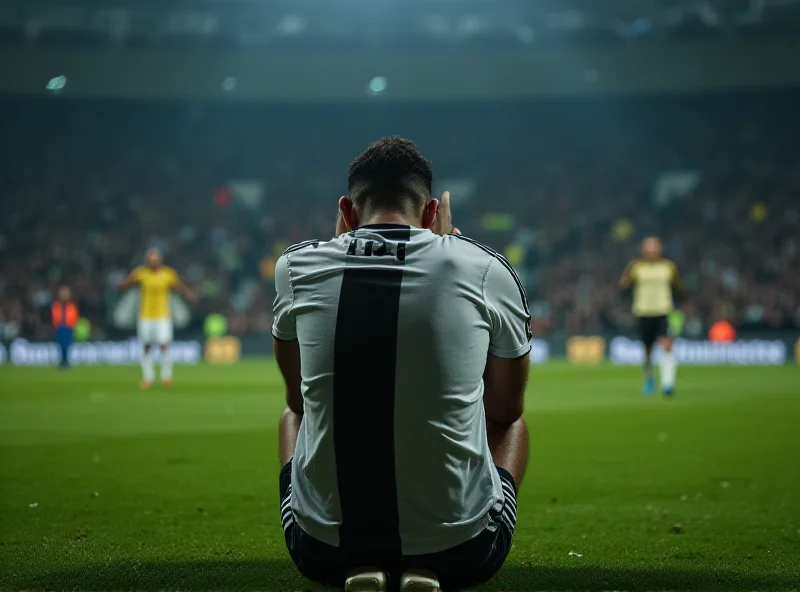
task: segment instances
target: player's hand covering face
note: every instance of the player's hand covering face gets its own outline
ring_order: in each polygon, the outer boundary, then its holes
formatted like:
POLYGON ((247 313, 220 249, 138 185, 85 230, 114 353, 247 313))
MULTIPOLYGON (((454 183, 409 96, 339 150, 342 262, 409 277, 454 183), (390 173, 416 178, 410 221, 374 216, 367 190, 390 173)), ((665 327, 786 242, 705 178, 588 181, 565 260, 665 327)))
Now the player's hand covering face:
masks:
POLYGON ((453 224, 450 203, 450 193, 446 190, 442 195, 438 207, 435 219, 431 230, 436 234, 443 236, 450 234, 460 234, 460 232, 453 224))

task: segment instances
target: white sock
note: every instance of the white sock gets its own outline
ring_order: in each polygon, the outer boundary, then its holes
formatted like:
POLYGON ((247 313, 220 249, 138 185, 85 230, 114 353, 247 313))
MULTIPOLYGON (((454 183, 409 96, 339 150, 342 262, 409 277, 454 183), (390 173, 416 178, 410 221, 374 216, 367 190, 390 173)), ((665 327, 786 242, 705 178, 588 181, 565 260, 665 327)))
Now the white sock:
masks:
POLYGON ((154 381, 154 375, 155 373, 153 357, 151 352, 143 352, 140 361, 142 370, 143 380, 146 382, 150 383, 154 381))
POLYGON ((161 360, 161 371, 160 375, 162 380, 168 380, 172 378, 172 368, 173 366, 170 354, 169 348, 165 349, 167 350, 162 351, 161 360))
POLYGON ((675 357, 674 352, 667 352, 663 351, 661 356, 660 367, 661 385, 663 389, 674 389, 677 370, 677 363, 675 357))

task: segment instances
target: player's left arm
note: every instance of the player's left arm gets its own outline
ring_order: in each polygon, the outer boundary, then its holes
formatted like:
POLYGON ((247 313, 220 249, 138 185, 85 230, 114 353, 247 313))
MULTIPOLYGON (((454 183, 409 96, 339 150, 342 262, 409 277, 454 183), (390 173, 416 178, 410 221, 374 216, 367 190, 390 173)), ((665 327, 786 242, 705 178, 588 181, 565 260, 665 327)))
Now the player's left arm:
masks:
POLYGON ((494 259, 490 263, 484 278, 483 294, 490 325, 490 337, 487 360, 483 375, 484 387, 484 406, 487 422, 497 426, 509 426, 523 416, 525 392, 529 370, 531 343, 530 314, 524 289, 515 272, 500 259, 494 259))
POLYGON ((173 270, 173 275, 172 288, 176 291, 180 293, 184 298, 190 302, 195 303, 198 299, 196 295, 192 289, 188 286, 178 274, 173 270))
POLYGON ((633 259, 626 267, 619 281, 619 286, 620 290, 624 292, 628 290, 632 287, 635 280, 635 270, 637 261, 633 259))
POLYGON ((139 284, 141 281, 141 269, 142 268, 138 267, 131 272, 127 277, 116 286, 116 290, 119 292, 123 292, 128 289, 134 286, 139 284))

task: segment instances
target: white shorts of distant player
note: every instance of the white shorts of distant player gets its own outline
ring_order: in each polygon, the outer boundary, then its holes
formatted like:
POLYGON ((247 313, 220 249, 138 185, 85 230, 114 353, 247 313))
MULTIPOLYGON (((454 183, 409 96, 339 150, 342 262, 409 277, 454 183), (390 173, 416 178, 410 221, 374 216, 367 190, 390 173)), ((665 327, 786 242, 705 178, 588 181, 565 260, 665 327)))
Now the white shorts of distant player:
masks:
POLYGON ((171 319, 140 319, 138 320, 137 329, 138 337, 141 343, 147 345, 167 345, 173 340, 173 327, 171 319))

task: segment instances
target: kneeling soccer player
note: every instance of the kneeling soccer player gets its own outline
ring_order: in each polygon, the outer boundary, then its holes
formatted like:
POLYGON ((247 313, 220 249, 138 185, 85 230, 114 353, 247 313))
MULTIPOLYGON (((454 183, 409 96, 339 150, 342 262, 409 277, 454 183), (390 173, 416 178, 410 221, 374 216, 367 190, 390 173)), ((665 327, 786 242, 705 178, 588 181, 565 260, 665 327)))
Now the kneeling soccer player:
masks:
POLYGON ((528 454, 528 432, 522 417, 530 347, 529 313, 524 290, 505 258, 460 234, 452 225, 448 193, 440 201, 431 198, 431 167, 410 141, 390 137, 370 145, 350 166, 347 197, 340 198, 336 238, 327 242, 311 241, 289 248, 277 262, 273 333, 276 358, 285 382, 287 405, 280 422, 280 512, 287 548, 299 571, 310 580, 351 591, 381 591, 390 586, 406 590, 454 590, 482 583, 495 575, 509 554, 517 516, 517 489, 523 480, 528 454))

